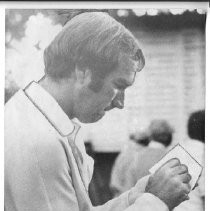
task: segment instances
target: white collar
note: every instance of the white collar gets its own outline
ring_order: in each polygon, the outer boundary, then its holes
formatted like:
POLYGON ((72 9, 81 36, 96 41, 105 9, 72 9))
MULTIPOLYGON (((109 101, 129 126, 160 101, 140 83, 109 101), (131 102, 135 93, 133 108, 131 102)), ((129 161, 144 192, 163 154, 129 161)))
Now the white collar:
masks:
POLYGON ((33 81, 26 87, 24 91, 27 96, 32 102, 43 114, 58 132, 64 137, 69 135, 74 132, 75 127, 74 123, 71 121, 62 109, 54 98, 43 88, 37 83, 33 81))
POLYGON ((152 140, 149 144, 148 147, 158 149, 163 149, 166 147, 164 145, 158 142, 152 140))

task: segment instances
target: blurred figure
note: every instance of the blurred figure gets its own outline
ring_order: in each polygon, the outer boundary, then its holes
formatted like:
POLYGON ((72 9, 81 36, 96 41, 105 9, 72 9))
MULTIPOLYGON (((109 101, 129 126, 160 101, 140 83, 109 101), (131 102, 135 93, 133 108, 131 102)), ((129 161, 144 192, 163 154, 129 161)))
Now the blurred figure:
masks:
POLYGON ((115 164, 113 168, 110 187, 114 190, 115 196, 129 189, 134 186, 139 179, 149 174, 149 169, 166 153, 166 149, 171 143, 172 139, 172 135, 174 131, 167 121, 163 120, 153 120, 150 125, 148 131, 141 134, 141 138, 137 142, 141 144, 134 149, 120 155, 115 164), (141 147, 143 142, 144 147, 141 147), (144 144, 146 144, 147 148, 144 144))
POLYGON ((130 140, 131 140, 135 141, 133 142, 136 143, 143 147, 148 146, 149 142, 150 142, 149 138, 149 134, 147 130, 144 130, 140 131, 136 133, 130 135, 130 140))
POLYGON ((110 182, 110 188, 112 192, 114 197, 115 197, 128 190, 135 185, 131 179, 129 179, 129 172, 128 170, 133 162, 134 162, 136 155, 144 149, 149 143, 149 135, 147 130, 143 130, 136 133, 134 133, 130 135, 130 140, 128 144, 126 146, 121 152, 116 159, 112 169, 111 177, 110 182))
MULTIPOLYGON (((204 166, 205 138, 205 111, 203 110, 198 110, 200 111, 193 112, 190 116, 189 118, 187 128, 188 126, 188 133, 189 139, 187 140, 183 143, 182 144, 193 157, 203 166, 204 166)), ((174 209, 174 211, 204 211, 205 191, 205 183, 204 168, 200 178, 198 182, 198 187, 195 188, 195 190, 191 191, 189 195, 190 199, 190 200, 187 201, 180 204, 179 206, 174 209)))

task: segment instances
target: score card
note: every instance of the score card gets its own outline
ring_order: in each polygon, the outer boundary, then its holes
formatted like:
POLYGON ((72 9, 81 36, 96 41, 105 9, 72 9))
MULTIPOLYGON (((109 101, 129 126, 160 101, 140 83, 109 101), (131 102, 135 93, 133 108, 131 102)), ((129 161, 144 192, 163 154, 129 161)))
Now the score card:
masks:
POLYGON ((178 144, 170 150, 164 157, 149 170, 150 173, 153 173, 158 169, 165 163, 169 160, 173 158, 177 158, 180 160, 181 164, 185 164, 188 168, 188 171, 192 178, 190 182, 191 187, 191 191, 194 188, 202 172, 203 167, 194 159, 192 155, 191 156, 184 147, 179 144, 178 144))

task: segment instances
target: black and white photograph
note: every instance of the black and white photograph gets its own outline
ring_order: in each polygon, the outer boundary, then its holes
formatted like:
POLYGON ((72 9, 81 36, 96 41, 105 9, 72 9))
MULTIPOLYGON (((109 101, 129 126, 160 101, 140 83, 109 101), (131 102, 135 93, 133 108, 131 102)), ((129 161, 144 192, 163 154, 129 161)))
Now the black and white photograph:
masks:
POLYGON ((133 6, 121 7, 119 2, 119 7, 85 7, 77 8, 69 6, 25 8, 5 7, 5 51, 4 116, 4 211, 176 211, 205 211, 205 128, 206 96, 206 24, 209 3, 183 4, 175 6, 151 7, 133 6))

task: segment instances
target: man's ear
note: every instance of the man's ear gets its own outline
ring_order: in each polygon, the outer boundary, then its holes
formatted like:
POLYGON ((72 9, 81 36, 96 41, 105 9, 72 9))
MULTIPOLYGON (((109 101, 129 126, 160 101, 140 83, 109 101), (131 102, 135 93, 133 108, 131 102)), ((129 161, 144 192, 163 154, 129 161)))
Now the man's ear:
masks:
POLYGON ((91 70, 88 68, 82 68, 77 65, 76 64, 75 70, 75 74, 77 82, 78 82, 82 85, 85 85, 90 83, 91 79, 91 70))

